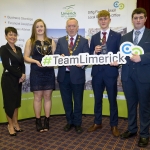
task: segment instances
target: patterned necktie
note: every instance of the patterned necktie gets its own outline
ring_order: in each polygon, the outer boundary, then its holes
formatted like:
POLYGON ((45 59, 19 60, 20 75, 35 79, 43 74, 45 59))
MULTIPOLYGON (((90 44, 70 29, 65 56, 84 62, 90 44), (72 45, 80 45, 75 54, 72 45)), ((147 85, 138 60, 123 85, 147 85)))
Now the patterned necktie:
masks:
MULTIPOLYGON (((70 39, 69 50, 69 54, 72 55, 73 51, 72 53, 73 50, 72 49, 74 44, 73 43, 74 38, 72 36, 70 39)), ((66 66, 68 72, 69 70, 70 72, 70 67, 68 66, 66 66)))
POLYGON ((138 39, 139 35, 141 32, 139 31, 135 31, 135 37, 133 41, 133 44, 136 45, 138 44, 138 39))
POLYGON ((72 37, 71 36, 70 41, 69 47, 72 51, 73 44, 74 46, 73 42, 74 38, 72 37))
POLYGON ((106 42, 106 36, 107 32, 102 32, 103 36, 102 40, 102 44, 103 46, 106 42))

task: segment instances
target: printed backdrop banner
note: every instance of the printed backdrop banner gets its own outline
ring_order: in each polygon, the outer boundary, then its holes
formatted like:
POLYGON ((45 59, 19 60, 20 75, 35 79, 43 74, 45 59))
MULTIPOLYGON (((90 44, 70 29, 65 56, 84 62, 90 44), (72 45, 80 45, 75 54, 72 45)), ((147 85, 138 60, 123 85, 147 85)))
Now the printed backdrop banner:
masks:
MULTIPOLYGON (((88 39, 90 45, 91 36, 100 31, 97 19, 97 15, 100 10, 108 10, 111 15, 111 23, 110 25, 111 29, 120 33, 123 35, 128 32, 132 30, 131 15, 132 11, 136 8, 136 0, 98 0, 90 1, 92 0, 75 0, 77 1, 70 0, 66 0, 62 2, 61 0, 38 0, 34 1, 28 0, 6 0, 0 3, 0 46, 6 44, 5 36, 4 31, 5 27, 12 26, 17 28, 19 34, 18 36, 18 40, 16 44, 22 48, 22 52, 24 53, 25 42, 30 38, 31 34, 31 29, 34 21, 39 18, 43 19, 46 24, 47 28, 47 33, 48 37, 52 38, 57 44, 58 38, 66 35, 66 29, 65 31, 66 21, 69 18, 76 18, 79 23, 79 29, 78 34, 79 34, 88 39)), ((23 83, 22 94, 22 105, 19 111, 19 119, 22 119, 34 117, 33 104, 33 93, 30 92, 30 64, 26 64, 26 72, 27 80, 23 83)), ((83 114, 94 114, 94 97, 91 84, 91 66, 88 66, 86 70, 86 81, 84 94, 83 105, 83 114)), ((51 114, 54 115, 61 114, 65 114, 63 107, 58 84, 56 80, 56 89, 53 93, 52 100, 52 107, 51 114)), ((121 117, 127 117, 127 111, 125 98, 122 89, 122 85, 120 79, 120 70, 119 68, 118 87, 118 94, 117 98, 119 115, 121 117)), ((104 92, 103 99, 103 115, 109 115, 109 104, 106 91, 104 92)), ((0 123, 6 121, 5 113, 3 107, 3 101, 1 87, 0 90, 0 123)), ((0 59, 0 77, 1 77, 3 70, 2 64, 0 59)), ((55 69, 55 73, 57 76, 57 66, 55 69)), ((43 110, 41 115, 45 115, 43 110)))

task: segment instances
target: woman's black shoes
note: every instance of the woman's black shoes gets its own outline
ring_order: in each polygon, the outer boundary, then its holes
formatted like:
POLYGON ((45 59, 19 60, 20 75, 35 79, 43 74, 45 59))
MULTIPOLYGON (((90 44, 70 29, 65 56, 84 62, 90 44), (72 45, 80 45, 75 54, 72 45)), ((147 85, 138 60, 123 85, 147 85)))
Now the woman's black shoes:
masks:
POLYGON ((16 136, 18 134, 15 133, 11 134, 9 133, 10 136, 16 136))
POLYGON ((45 117, 44 120, 44 128, 43 126, 44 131, 48 131, 49 129, 49 117, 45 117))
POLYGON ((36 128, 38 132, 48 131, 49 129, 49 117, 45 117, 44 120, 44 124, 43 128, 42 125, 41 118, 36 118, 36 128))
POLYGON ((38 132, 43 132, 43 126, 42 128, 41 118, 36 118, 36 128, 38 132))
POLYGON ((23 132, 23 130, 22 129, 18 129, 18 131, 15 126, 14 129, 16 132, 23 132))
POLYGON ((10 130, 9 125, 7 126, 8 130, 10 136, 15 136, 18 135, 14 132, 15 133, 10 133, 10 130))

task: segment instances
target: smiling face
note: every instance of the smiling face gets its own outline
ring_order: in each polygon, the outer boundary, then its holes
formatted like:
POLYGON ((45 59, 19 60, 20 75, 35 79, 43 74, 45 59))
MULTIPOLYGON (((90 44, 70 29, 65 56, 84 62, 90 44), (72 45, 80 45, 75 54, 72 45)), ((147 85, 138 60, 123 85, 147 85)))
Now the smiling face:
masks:
POLYGON ((78 27, 78 23, 76 19, 71 19, 67 21, 66 26, 66 30, 69 36, 72 37, 76 35, 78 31, 79 25, 78 27))
POLYGON ((17 34, 11 31, 6 34, 8 35, 5 35, 5 37, 7 41, 10 45, 14 45, 16 43, 17 39, 17 34))
POLYGON ((133 25, 136 30, 140 30, 145 24, 147 17, 144 16, 144 13, 139 13, 141 14, 134 14, 132 20, 133 25))
POLYGON ((45 31, 45 27, 43 22, 41 21, 39 22, 37 22, 35 26, 36 34, 39 35, 44 35, 45 31))

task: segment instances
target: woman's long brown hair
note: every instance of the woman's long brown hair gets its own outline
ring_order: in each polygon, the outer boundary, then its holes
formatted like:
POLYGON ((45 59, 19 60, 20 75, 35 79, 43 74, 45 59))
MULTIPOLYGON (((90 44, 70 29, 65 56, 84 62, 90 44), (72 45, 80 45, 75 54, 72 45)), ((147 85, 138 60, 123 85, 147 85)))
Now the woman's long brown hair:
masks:
POLYGON ((35 20, 35 21, 32 27, 32 33, 30 38, 31 40, 31 55, 33 55, 33 50, 35 43, 37 39, 36 30, 36 25, 38 22, 42 22, 44 25, 44 29, 45 27, 44 32, 44 41, 46 41, 51 44, 49 38, 47 37, 46 30, 46 25, 42 19, 39 19, 35 20))

